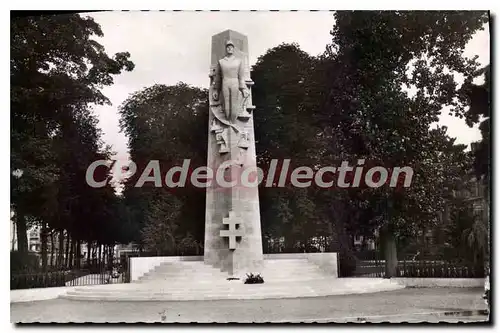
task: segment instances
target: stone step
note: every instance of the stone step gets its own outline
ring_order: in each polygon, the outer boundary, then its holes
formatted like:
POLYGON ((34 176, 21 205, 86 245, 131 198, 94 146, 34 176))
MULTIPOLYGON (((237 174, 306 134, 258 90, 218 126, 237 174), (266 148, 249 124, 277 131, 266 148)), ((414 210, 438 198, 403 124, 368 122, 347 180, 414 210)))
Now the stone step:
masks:
POLYGON ((298 295, 294 294, 288 294, 278 293, 276 294, 257 295, 219 294, 187 295, 160 295, 138 296, 130 295, 114 296, 84 295, 86 296, 78 295, 69 295, 61 296, 62 299, 85 301, 124 301, 128 302, 151 301, 156 301, 160 302, 165 301, 193 301, 197 300, 201 301, 210 300, 240 300, 249 299, 253 300, 264 299, 279 299, 286 298, 309 297, 319 296, 311 293, 298 295))
POLYGON ((305 267, 292 267, 288 268, 278 267, 265 267, 260 271, 265 272, 295 272, 299 273, 316 272, 323 272, 320 268, 312 266, 307 266, 305 267))
MULTIPOLYGON (((157 288, 145 289, 142 290, 138 289, 134 290, 134 295, 139 296, 157 294, 166 294, 170 295, 187 294, 195 294, 199 293, 208 294, 224 294, 264 292, 269 293, 281 293, 292 292, 289 287, 272 286, 262 287, 264 284, 262 285, 244 285, 244 287, 231 288, 227 287, 207 288, 208 287, 200 288, 201 287, 195 288, 188 287, 182 288, 170 288, 162 290, 157 288)), ((127 294, 129 293, 122 290, 77 290, 66 293, 69 295, 120 295, 127 294)))
MULTIPOLYGON (((195 273, 191 274, 188 272, 179 272, 175 273, 169 272, 154 272, 150 273, 147 273, 139 279, 149 278, 168 279, 180 279, 184 278, 195 279, 224 279, 228 278, 228 274, 219 272, 215 273, 195 273)), ((310 269, 312 270, 301 271, 297 271, 277 270, 268 271, 254 272, 259 274, 263 277, 266 276, 271 277, 282 277, 305 276, 327 276, 328 273, 310 269)), ((242 274, 241 278, 245 278, 247 274, 242 274)))
MULTIPOLYGON (((201 281, 214 282, 227 279, 230 275, 226 272, 221 272, 220 269, 206 264, 202 261, 188 261, 184 262, 173 262, 163 263, 159 265, 139 278, 138 282, 145 283, 151 283, 155 281, 161 282, 166 279, 172 284, 179 284, 183 285, 188 281, 201 281)), ((310 262, 306 259, 265 259, 262 269, 247 273, 258 273, 263 277, 265 281, 282 281, 286 282, 293 281, 303 281, 324 278, 330 278, 331 276, 322 270, 316 265, 310 262)), ((239 279, 243 280, 246 278, 246 274, 242 274, 239 279)))
POLYGON ((149 280, 153 279, 162 280, 170 280, 174 281, 177 280, 181 280, 186 281, 187 278, 191 281, 203 281, 203 280, 207 281, 226 280, 228 276, 204 275, 183 275, 153 274, 151 275, 144 276, 139 279, 140 280, 145 280, 145 279, 149 280))
MULTIPOLYGON (((278 275, 266 274, 262 274, 261 277, 265 280, 293 280, 315 279, 324 278, 328 276, 321 274, 314 274, 294 275, 278 275)), ((334 278, 333 276, 330 278, 334 278)))
POLYGON ((199 278, 203 278, 213 276, 223 276, 220 270, 214 268, 210 266, 206 265, 201 261, 189 261, 187 262, 183 262, 163 263, 156 267, 139 278, 140 280, 146 278, 148 279, 158 277, 158 279, 169 278, 191 278, 194 276, 199 276, 199 278))
POLYGON ((366 278, 345 278, 340 279, 331 279, 313 280, 306 282, 269 283, 250 285, 245 285, 240 282, 232 282, 216 284, 209 286, 203 286, 195 284, 180 289, 174 288, 167 283, 163 286, 133 283, 120 285, 112 285, 89 287, 80 287, 66 294, 62 298, 77 300, 112 301, 167 301, 231 299, 253 299, 306 297, 336 295, 368 293, 401 289, 402 285, 388 279, 366 278))
POLYGON ((159 270, 155 270, 147 273, 142 276, 154 276, 152 275, 161 276, 188 276, 192 277, 199 276, 227 276, 227 273, 225 273, 218 271, 193 271, 181 270, 175 271, 159 270))
POLYGON ((265 259, 264 262, 268 263, 277 264, 296 263, 300 263, 298 264, 305 263, 309 263, 311 262, 307 259, 303 258, 299 258, 297 259, 265 259))
MULTIPOLYGON (((89 297, 87 296, 103 298, 124 298, 131 296, 138 298, 171 297, 190 297, 188 298, 199 296, 205 297, 206 296, 219 297, 230 296, 242 296, 246 295, 251 296, 260 296, 258 291, 247 292, 241 291, 211 291, 206 291, 202 293, 194 293, 185 291, 171 292, 155 292, 141 293, 137 292, 131 293, 82 293, 69 292, 64 296, 75 297, 89 297)), ((276 291, 266 290, 265 294, 268 296, 293 295, 294 292, 283 290, 274 290, 276 291)), ((308 293, 314 293, 314 291, 309 290, 308 293)))
POLYGON ((162 273, 179 273, 186 272, 192 274, 201 273, 199 274, 206 273, 213 273, 211 274, 219 273, 223 273, 218 269, 210 269, 206 268, 192 269, 185 269, 181 267, 175 267, 177 268, 169 267, 160 267, 148 272, 149 273, 153 272, 162 273))
MULTIPOLYGON (((273 274, 274 273, 267 273, 265 272, 259 275, 266 280, 291 280, 298 279, 296 280, 313 279, 336 278, 336 277, 331 275, 320 273, 295 274, 284 274, 277 272, 273 274)), ((241 277, 241 279, 246 279, 246 275, 245 277, 241 277)))
POLYGON ((303 267, 292 267, 288 268, 278 267, 265 267, 260 271, 265 272, 309 272, 313 271, 324 272, 320 268, 312 266, 307 266, 303 267))
POLYGON ((70 295, 82 294, 97 295, 121 295, 130 293, 131 291, 136 295, 167 294, 206 293, 245 293, 264 292, 268 293, 282 292, 286 292, 303 289, 308 290, 328 290, 352 288, 365 288, 376 287, 382 285, 396 285, 393 283, 384 282, 378 283, 351 283, 341 284, 323 279, 324 280, 316 280, 303 283, 299 283, 295 281, 287 283, 266 283, 262 284, 246 285, 242 283, 235 282, 223 284, 180 286, 173 286, 169 284, 163 287, 156 285, 149 285, 127 284, 123 286, 129 289, 124 288, 118 289, 92 288, 80 287, 68 293, 70 295))
POLYGON ((197 267, 214 268, 213 266, 206 264, 205 263, 201 261, 197 261, 185 262, 180 261, 178 262, 165 262, 161 263, 157 266, 155 267, 176 267, 193 268, 197 267))
POLYGON ((208 274, 203 274, 173 273, 150 273, 152 274, 144 275, 138 279, 148 279, 155 278, 161 280, 170 279, 175 280, 179 279, 202 280, 207 280, 224 279, 224 280, 229 276, 226 274, 219 274, 221 273, 214 274, 206 273, 208 274))
POLYGON ((328 277, 327 276, 320 274, 295 275, 280 275, 262 274, 261 277, 266 281, 291 281, 298 280, 296 281, 311 280, 324 278, 328 277))
MULTIPOLYGON (((162 264, 146 274, 139 279, 140 282, 149 283, 155 281, 169 280, 169 282, 175 284, 179 283, 184 285, 186 280, 202 280, 215 281, 227 279, 228 274, 210 266, 206 265, 202 262, 191 262, 187 265, 177 262, 175 263, 168 263, 162 264)), ((265 260, 265 266, 260 270, 251 273, 258 273, 267 281, 302 281, 330 277, 317 266, 307 261, 307 259, 280 259, 276 260, 265 260)), ((246 275, 239 277, 244 280, 246 275)))
POLYGON ((167 274, 165 273, 174 274, 178 274, 185 273, 193 275, 198 274, 220 274, 224 273, 219 270, 202 270, 204 269, 197 270, 171 269, 157 269, 150 271, 146 274, 154 273, 158 273, 167 274))

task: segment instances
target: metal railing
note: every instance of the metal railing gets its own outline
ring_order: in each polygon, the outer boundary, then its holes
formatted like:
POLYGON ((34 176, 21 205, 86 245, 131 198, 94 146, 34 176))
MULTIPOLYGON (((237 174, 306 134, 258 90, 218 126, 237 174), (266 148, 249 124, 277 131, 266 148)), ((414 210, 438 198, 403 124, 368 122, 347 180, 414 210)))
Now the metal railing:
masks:
POLYGON ((484 270, 476 268, 469 264, 456 263, 452 263, 444 261, 425 260, 411 261, 404 260, 398 262, 397 273, 397 277, 422 277, 445 278, 484 278, 484 270))
MULTIPOLYGON (((400 260, 397 265, 396 274, 397 277, 414 277, 451 278, 484 278, 484 270, 474 267, 470 264, 456 263, 439 260, 400 260)), ((367 277, 385 277, 385 260, 362 260, 357 263, 355 271, 352 274, 352 276, 367 277)))
POLYGON ((128 269, 127 260, 121 262, 118 258, 112 263, 96 262, 88 264, 81 268, 65 269, 59 269, 52 267, 48 267, 46 271, 25 271, 11 272, 11 277, 10 290, 19 289, 41 288, 71 286, 80 286, 104 284, 124 283, 128 282, 128 269))
POLYGON ((96 272, 89 270, 79 270, 75 271, 64 271, 32 273, 11 274, 11 283, 10 288, 11 290, 18 289, 43 288, 52 287, 75 286, 80 286, 104 284, 109 284, 122 283, 126 282, 125 274, 109 271, 96 272))

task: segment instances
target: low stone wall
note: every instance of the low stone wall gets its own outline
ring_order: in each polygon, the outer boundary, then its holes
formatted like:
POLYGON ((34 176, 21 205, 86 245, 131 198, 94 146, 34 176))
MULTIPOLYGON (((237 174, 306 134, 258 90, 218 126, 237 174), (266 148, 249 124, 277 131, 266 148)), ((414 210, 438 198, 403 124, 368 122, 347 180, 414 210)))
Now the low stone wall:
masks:
POLYGON ((70 291, 74 291, 75 287, 52 287, 48 288, 40 288, 26 289, 10 290, 10 302, 13 303, 24 302, 39 301, 53 299, 65 294, 70 291))
POLYGON ((334 277, 339 277, 338 276, 337 253, 307 253, 307 259, 311 262, 315 264, 330 275, 334 277))
POLYGON ((471 288, 478 287, 483 288, 485 279, 481 278, 394 278, 390 279, 408 288, 434 288, 438 287, 451 288, 471 288))
POLYGON ((152 270, 157 266, 163 263, 169 262, 188 261, 203 261, 203 256, 167 256, 165 257, 131 257, 129 265, 130 269, 130 278, 131 282, 136 281, 142 276, 152 270))
POLYGON ((319 267, 330 275, 334 277, 338 277, 337 258, 337 253, 331 252, 323 252, 319 253, 286 253, 268 254, 264 254, 264 260, 269 259, 275 260, 280 259, 306 259, 319 267))

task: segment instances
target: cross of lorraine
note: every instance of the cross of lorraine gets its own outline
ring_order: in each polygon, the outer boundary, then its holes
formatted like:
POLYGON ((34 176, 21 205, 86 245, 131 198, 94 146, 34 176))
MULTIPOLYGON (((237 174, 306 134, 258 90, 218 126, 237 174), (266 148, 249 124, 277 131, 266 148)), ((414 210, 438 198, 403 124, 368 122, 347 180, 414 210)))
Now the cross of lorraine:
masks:
POLYGON ((236 241, 239 236, 240 239, 243 235, 243 231, 238 227, 241 223, 240 219, 236 215, 234 211, 229 211, 229 218, 223 218, 223 224, 228 225, 228 230, 220 230, 220 237, 228 237, 229 241, 229 250, 236 250, 236 241))

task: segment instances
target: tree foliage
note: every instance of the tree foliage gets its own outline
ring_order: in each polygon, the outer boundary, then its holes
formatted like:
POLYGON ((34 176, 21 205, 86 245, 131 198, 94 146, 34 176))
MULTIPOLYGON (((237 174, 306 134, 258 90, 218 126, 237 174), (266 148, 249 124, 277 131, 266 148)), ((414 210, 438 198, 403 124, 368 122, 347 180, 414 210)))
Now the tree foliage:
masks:
MULTIPOLYGON (((252 76, 256 84, 253 88, 253 101, 257 108, 254 114, 255 131, 258 166, 267 171, 272 159, 278 159, 279 163, 276 174, 280 175, 281 165, 284 159, 291 159, 290 170, 298 166, 314 166, 321 163, 321 156, 317 153, 323 150, 324 141, 319 139, 322 129, 316 122, 315 116, 322 104, 324 91, 321 87, 323 81, 322 68, 323 64, 320 59, 310 56, 295 44, 281 44, 260 57, 253 68, 252 76)), ((313 198, 314 188, 298 189, 288 186, 284 188, 261 187, 260 192, 261 219, 264 239, 278 241, 284 236, 286 252, 309 249, 307 242, 320 231, 319 215, 313 198)))
MULTIPOLYGON (((464 46, 489 19, 485 12, 393 12, 335 12, 331 42, 322 56, 312 57, 295 44, 280 44, 260 56, 252 71, 255 132, 258 166, 267 171, 272 159, 291 159, 290 170, 298 166, 309 166, 314 170, 348 161, 352 167, 362 158, 365 169, 381 165, 390 171, 397 167, 410 166, 414 171, 410 187, 370 187, 322 189, 315 187, 260 188, 260 210, 264 239, 285 243, 279 251, 315 251, 312 240, 322 237, 330 242, 329 250, 341 252, 341 263, 353 266, 353 236, 381 233, 393 266, 396 246, 441 222, 439 215, 456 190, 461 188, 474 160, 477 175, 489 175, 489 67, 481 69, 476 59, 463 57, 464 46), (471 124, 479 122, 484 137, 474 157, 448 136, 446 127, 434 125, 444 108, 471 124), (473 79, 482 74, 486 76, 484 85, 473 85, 473 79)), ((109 57, 92 36, 102 36, 101 27, 91 19, 72 14, 16 19, 12 25, 11 49, 12 149, 11 169, 24 171, 21 177, 12 176, 12 203, 20 227, 30 220, 46 223, 51 230, 64 230, 77 240, 107 244, 133 240, 161 254, 198 254, 203 243, 205 210, 205 191, 190 186, 167 189, 164 183, 165 171, 189 158, 191 169, 207 164, 208 91, 182 83, 172 86, 158 84, 133 93, 120 107, 120 127, 127 136, 131 160, 137 164, 137 172, 126 179, 123 197, 116 197, 111 188, 92 189, 85 182, 86 167, 95 159, 110 159, 111 151, 101 143, 96 119, 89 106, 109 102, 99 89, 113 83, 113 76, 134 67, 126 52, 109 57), (139 188, 135 185, 151 160, 159 160, 163 188, 156 188, 151 181, 139 188)), ((470 248, 481 249, 481 225, 465 224, 458 233, 466 236, 470 248)), ((97 179, 110 179, 108 172, 98 168, 97 179)), ((388 267, 388 275, 394 274, 393 267, 388 267)))
MULTIPOLYGON (((92 106, 110 102, 100 89, 113 83, 113 76, 135 68, 127 52, 117 53, 111 58, 94 38, 104 36, 101 28, 93 19, 75 14, 62 14, 58 15, 22 16, 13 18, 11 24, 11 171, 21 170, 21 175, 11 175, 12 209, 15 211, 20 251, 27 251, 26 220, 32 220, 61 235, 68 234, 75 241, 97 242, 101 244, 115 244, 120 226, 115 209, 117 199, 112 188, 93 189, 86 182, 85 173, 87 168, 93 161, 101 159, 108 160, 111 156, 111 151, 103 145, 97 119, 92 110, 92 106)), ((96 177, 107 178, 108 174, 101 174, 96 177)))
POLYGON ((445 128, 429 129, 432 123, 436 122, 443 107, 451 106, 458 116, 464 117, 465 107, 454 73, 462 74, 466 83, 472 81, 479 65, 475 59, 467 59, 463 54, 465 46, 477 30, 481 29, 488 18, 486 13, 478 12, 337 12, 335 16, 336 22, 328 55, 332 59, 331 78, 335 74, 337 79, 330 81, 330 96, 325 114, 340 133, 341 146, 347 155, 375 162, 391 169, 397 166, 409 166, 413 168, 414 178, 411 187, 398 191, 385 187, 355 191, 369 202, 368 207, 374 211, 373 217, 377 220, 376 226, 386 231, 389 238, 403 234, 414 234, 416 230, 438 223, 437 213, 443 209, 445 196, 450 189, 443 185, 449 182, 450 177, 461 177, 456 171, 464 172, 466 160, 460 157, 453 159, 458 164, 442 165, 452 161, 449 157, 451 140, 446 136, 445 128), (409 94, 408 89, 413 90, 413 94, 409 94))
POLYGON ((261 209, 264 232, 287 236, 286 230, 297 230, 299 234, 306 234, 305 230, 330 230, 333 234, 334 248, 347 254, 353 250, 349 234, 373 235, 376 230, 387 231, 388 236, 403 241, 439 223, 439 214, 454 190, 460 187, 471 165, 470 155, 464 152, 466 146, 457 144, 446 133, 446 127, 430 127, 438 120, 443 108, 448 107, 459 117, 466 118, 467 102, 457 78, 462 77, 466 87, 478 73, 477 58, 468 59, 463 56, 465 45, 487 21, 487 14, 480 12, 336 12, 331 44, 327 46, 327 52, 318 58, 310 57, 295 45, 284 44, 270 50, 259 59, 252 72, 254 82, 255 126, 259 163, 264 167, 273 158, 290 158, 299 165, 308 165, 315 168, 347 161, 353 166, 359 158, 365 160, 365 167, 384 166, 390 171, 396 167, 409 166, 413 168, 413 178, 410 188, 369 187, 329 190, 307 189, 305 205, 293 205, 293 198, 305 191, 261 188, 261 209), (303 219, 309 222, 303 229, 303 219), (321 221, 318 227, 314 221, 321 221))
POLYGON ((482 140, 475 143, 474 156, 474 169, 477 179, 483 179, 487 185, 490 179, 491 166, 490 147, 490 141, 491 137, 490 126, 491 109, 490 102, 491 95, 490 80, 491 73, 490 64, 477 72, 477 77, 484 76, 484 82, 481 84, 475 84, 471 82, 467 82, 461 87, 460 91, 466 100, 469 108, 465 114, 467 123, 470 127, 478 123, 481 132, 482 140))
MULTIPOLYGON (((160 215, 150 213, 159 205, 176 211, 175 228, 172 227, 173 239, 179 239, 177 245, 183 248, 191 246, 191 251, 198 251, 196 242, 202 244, 204 235, 205 190, 189 186, 189 178, 185 187, 167 188, 165 181, 165 174, 172 167, 182 165, 185 158, 190 160, 190 169, 206 165, 208 114, 208 91, 180 83, 174 86, 155 85, 132 94, 120 107, 120 125, 128 137, 131 160, 137 165, 137 172, 126 180, 124 192, 125 201, 138 228, 152 230, 152 226, 162 222, 160 215), (147 165, 154 160, 159 161, 162 183, 162 188, 155 188, 153 182, 147 182, 141 187, 136 187, 137 181, 147 169, 147 165), (166 202, 175 198, 180 203, 173 206, 166 202)), ((171 251, 181 250, 172 245, 171 251)), ((145 239, 135 238, 140 243, 145 239)), ((161 251, 167 251, 162 246, 161 251)))

